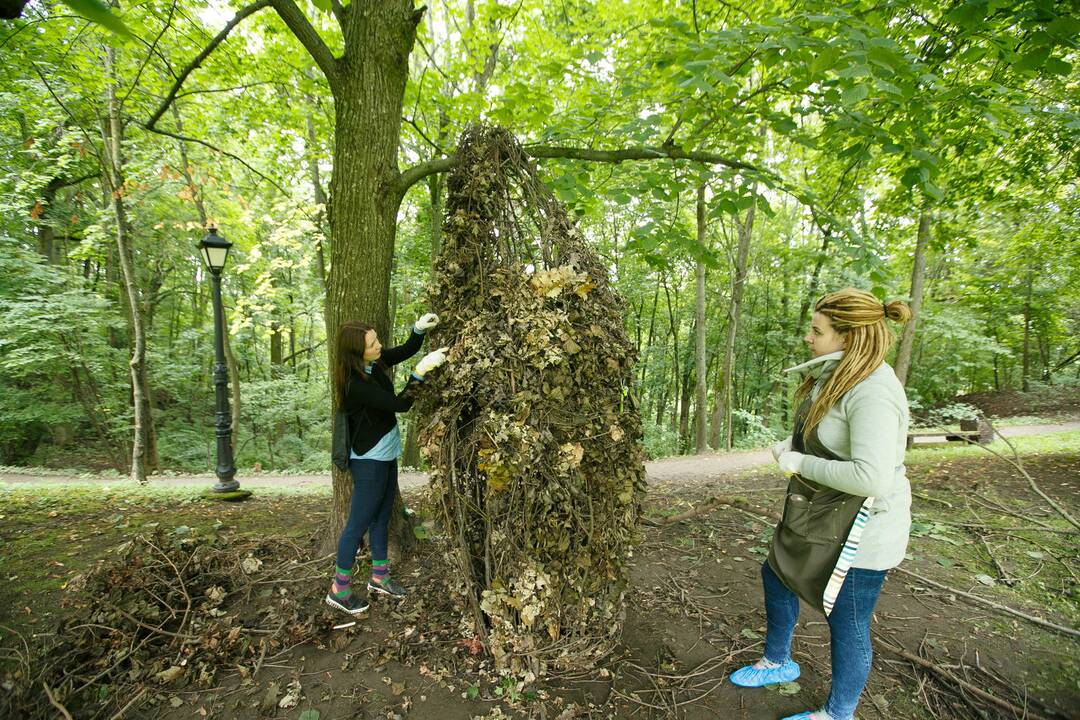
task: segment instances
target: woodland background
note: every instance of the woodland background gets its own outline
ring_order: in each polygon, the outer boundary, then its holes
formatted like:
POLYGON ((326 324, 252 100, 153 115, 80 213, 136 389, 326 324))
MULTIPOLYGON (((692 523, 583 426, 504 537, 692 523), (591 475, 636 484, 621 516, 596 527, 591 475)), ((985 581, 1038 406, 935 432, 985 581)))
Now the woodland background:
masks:
MULTIPOLYGON (((604 260, 626 304, 624 323, 640 354, 636 386, 651 456, 764 445, 788 433, 791 406, 779 370, 805 359, 801 341, 816 296, 850 284, 889 298, 910 298, 917 316, 891 360, 905 379, 914 412, 952 405, 961 394, 1016 390, 1053 396, 1080 384, 1080 96, 1077 45, 1080 23, 1068 2, 995 0, 817 3, 436 0, 419 16, 413 50, 387 60, 407 65, 397 156, 408 177, 394 233, 363 241, 393 258, 385 320, 395 343, 425 309, 423 296, 440 242, 446 159, 468 122, 507 126, 538 159, 543 174, 604 260)), ((208 279, 195 246, 209 223, 235 243, 224 278, 236 453, 241 469, 324 471, 329 465, 328 315, 352 312, 326 287, 332 272, 355 296, 365 293, 369 254, 344 254, 333 269, 334 232, 327 211, 334 156, 363 156, 365 140, 338 127, 330 84, 295 28, 314 30, 336 56, 350 43, 369 43, 377 56, 386 38, 337 33, 342 7, 330 2, 183 3, 148 0, 114 7, 128 34, 109 31, 60 5, 30 1, 18 18, 0 24, 0 464, 131 471, 133 441, 142 438, 146 471, 204 471, 213 467, 212 324, 208 279), (248 14, 178 88, 177 79, 237 11, 248 14)), ((406 464, 419 465, 415 429, 406 417, 406 464)))

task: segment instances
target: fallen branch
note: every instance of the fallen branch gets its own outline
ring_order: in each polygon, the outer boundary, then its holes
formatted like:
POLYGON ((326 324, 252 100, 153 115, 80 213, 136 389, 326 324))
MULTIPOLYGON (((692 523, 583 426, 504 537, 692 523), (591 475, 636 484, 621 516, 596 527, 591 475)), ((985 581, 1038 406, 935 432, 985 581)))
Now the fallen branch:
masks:
POLYGON ((893 570, 909 576, 934 587, 954 594, 961 597, 1022 619, 1047 629, 1075 637, 1080 637, 1080 631, 1070 627, 1062 626, 981 597, 942 584, 909 570, 897 566, 893 570))
MULTIPOLYGON (((657 527, 672 524, 708 513, 720 507, 727 506, 761 515, 769 516, 765 512, 753 507, 744 498, 725 496, 713 496, 700 505, 684 512, 673 515, 656 518, 642 518, 641 523, 646 526, 657 527)), ((778 514, 774 519, 779 520, 778 514)))
POLYGON ((1032 477, 1024 468, 1018 452, 1015 447, 999 430, 995 429, 995 434, 1002 439, 1012 452, 1013 458, 1009 458, 986 445, 980 445, 976 442, 962 436, 963 440, 969 444, 979 446, 1013 466, 1027 481, 1032 490, 1047 502, 1053 509, 1078 530, 1080 530, 1080 522, 1074 518, 1054 500, 1044 493, 1032 477))
POLYGON ((1008 701, 987 692, 956 676, 934 663, 898 647, 892 645, 878 637, 873 638, 877 645, 886 650, 905 659, 915 665, 931 672, 977 697, 1002 709, 1009 711, 1018 717, 1030 720, 1047 720, 1045 716, 1039 715, 1026 708, 1021 708, 1008 701))

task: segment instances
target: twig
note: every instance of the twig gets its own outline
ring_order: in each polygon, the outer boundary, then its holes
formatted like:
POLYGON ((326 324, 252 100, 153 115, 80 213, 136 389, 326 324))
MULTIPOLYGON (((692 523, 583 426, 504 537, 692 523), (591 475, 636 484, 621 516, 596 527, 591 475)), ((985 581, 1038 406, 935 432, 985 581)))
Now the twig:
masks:
POLYGON ((892 645, 878 637, 874 637, 875 642, 884 649, 889 651, 922 668, 930 671, 977 697, 996 706, 1012 713, 1016 716, 1033 720, 1046 720, 1045 716, 1036 714, 1029 709, 1021 708, 1003 699, 991 694, 954 675, 938 665, 898 647, 892 645))
POLYGON ((1028 621, 1041 627, 1075 637, 1080 637, 1080 631, 1073 628, 1062 626, 995 602, 939 583, 902 567, 897 567, 893 570, 909 576, 920 581, 972 601, 1028 621))
POLYGON ((760 514, 764 514, 754 508, 744 499, 736 497, 722 496, 714 496, 697 507, 679 514, 654 519, 650 518, 642 518, 641 523, 647 526, 656 527, 671 524, 702 515, 712 511, 722 506, 730 506, 736 509, 749 510, 760 514))
POLYGON ((1011 587, 1018 581, 1014 578, 1010 577, 994 554, 986 539, 985 535, 979 533, 978 537, 998 572, 1000 578, 1002 582, 1011 587))
POLYGON ((110 720, 120 720, 122 717, 131 706, 140 701, 147 693, 147 689, 144 687, 133 697, 116 713, 112 716, 110 720))
POLYGON ((66 720, 72 720, 72 717, 68 711, 53 695, 48 685, 44 681, 42 684, 48 699, 52 705, 60 711, 66 720))
POLYGON ((113 607, 126 618, 138 626, 156 633, 183 640, 187 642, 194 642, 199 639, 195 636, 187 635, 168 631, 161 628, 150 625, 139 620, 135 617, 122 609, 114 605, 113 607))
POLYGON ((950 508, 955 506, 950 502, 912 491, 912 495, 921 499, 942 504, 950 508))

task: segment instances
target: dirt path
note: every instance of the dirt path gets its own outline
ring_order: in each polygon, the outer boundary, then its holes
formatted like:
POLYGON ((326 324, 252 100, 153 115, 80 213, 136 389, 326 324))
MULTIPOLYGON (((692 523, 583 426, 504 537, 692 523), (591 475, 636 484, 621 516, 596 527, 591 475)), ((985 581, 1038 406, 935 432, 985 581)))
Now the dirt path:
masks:
MULTIPOLYGON (((645 464, 650 483, 654 484, 675 481, 691 484, 713 481, 731 472, 769 463, 772 457, 767 449, 691 456, 680 456, 651 461, 645 464)), ((325 485, 329 487, 329 475, 283 475, 261 474, 237 476, 242 486, 251 488, 268 487, 308 488, 325 485)), ((43 483, 47 484, 88 483, 104 485, 127 485, 125 478, 0 473, 0 483, 43 483)), ((1016 437, 1074 430, 1080 430, 1080 420, 1054 424, 1002 427, 997 429, 1006 437, 1016 437)), ((211 474, 152 476, 150 482, 156 485, 170 486, 211 485, 217 480, 211 474)), ((399 476, 399 483, 403 489, 419 487, 427 483, 426 473, 404 471, 399 476)))

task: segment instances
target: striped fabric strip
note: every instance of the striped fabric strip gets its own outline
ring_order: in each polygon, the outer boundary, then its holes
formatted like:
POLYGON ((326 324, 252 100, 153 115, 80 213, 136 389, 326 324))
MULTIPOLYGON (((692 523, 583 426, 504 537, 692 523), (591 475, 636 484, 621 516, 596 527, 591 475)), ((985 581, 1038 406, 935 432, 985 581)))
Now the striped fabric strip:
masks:
POLYGON ((866 497, 856 517, 825 590, 823 598, 823 606, 826 616, 830 615, 837 597, 856 554, 861 538, 873 501, 873 497, 866 497))

